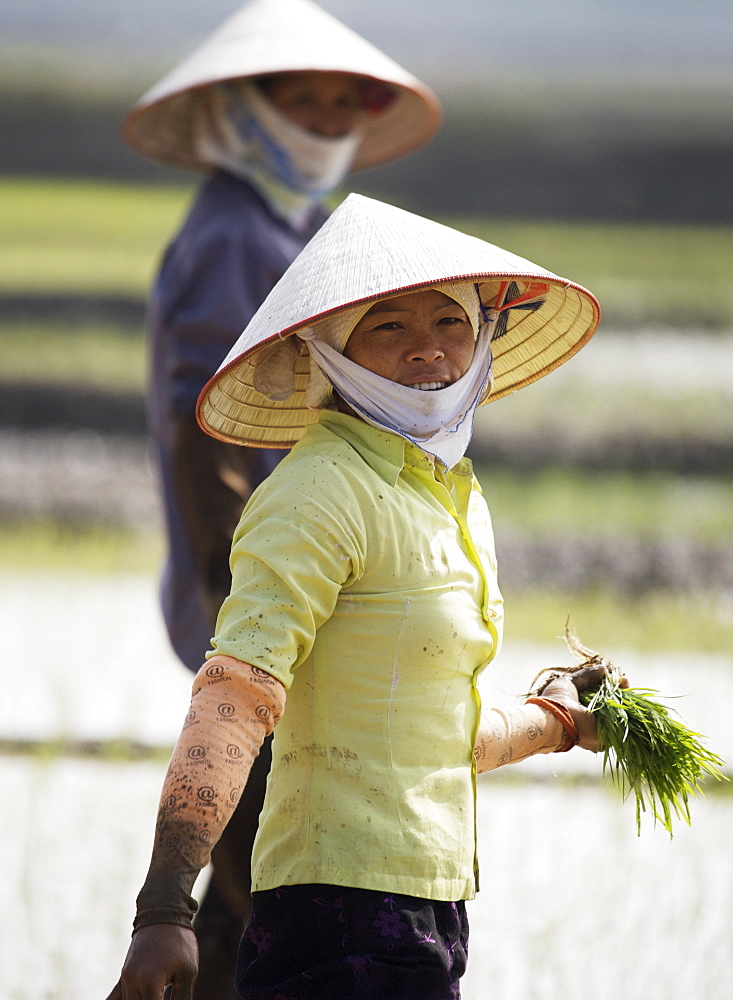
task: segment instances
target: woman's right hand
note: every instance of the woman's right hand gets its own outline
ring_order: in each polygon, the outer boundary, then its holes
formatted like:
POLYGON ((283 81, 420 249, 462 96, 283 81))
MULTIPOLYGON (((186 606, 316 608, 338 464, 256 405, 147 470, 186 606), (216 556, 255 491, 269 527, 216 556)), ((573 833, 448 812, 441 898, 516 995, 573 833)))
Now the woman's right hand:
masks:
POLYGON ((198 947, 195 934, 192 929, 172 924, 156 924, 143 927, 135 931, 125 960, 120 979, 106 1000, 162 1000, 166 986, 171 985, 170 1000, 191 1000, 198 971, 198 947))

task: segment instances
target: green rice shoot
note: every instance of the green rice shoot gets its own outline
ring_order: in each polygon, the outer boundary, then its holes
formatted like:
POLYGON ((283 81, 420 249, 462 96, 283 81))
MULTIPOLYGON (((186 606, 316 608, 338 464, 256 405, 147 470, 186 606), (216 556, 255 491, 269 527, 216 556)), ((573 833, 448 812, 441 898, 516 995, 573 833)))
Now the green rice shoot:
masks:
POLYGON ((553 673, 571 673, 588 666, 601 665, 606 666, 606 673, 597 689, 579 692, 580 701, 596 716, 599 743, 603 756, 603 769, 621 791, 624 800, 633 794, 635 801, 637 835, 641 833, 642 814, 649 813, 672 837, 674 817, 690 825, 690 797, 704 794, 701 783, 707 776, 719 780, 728 780, 721 770, 724 761, 700 742, 700 734, 692 731, 654 696, 659 693, 647 688, 627 686, 623 673, 617 666, 581 644, 573 632, 566 626, 565 643, 578 661, 577 666, 553 673))

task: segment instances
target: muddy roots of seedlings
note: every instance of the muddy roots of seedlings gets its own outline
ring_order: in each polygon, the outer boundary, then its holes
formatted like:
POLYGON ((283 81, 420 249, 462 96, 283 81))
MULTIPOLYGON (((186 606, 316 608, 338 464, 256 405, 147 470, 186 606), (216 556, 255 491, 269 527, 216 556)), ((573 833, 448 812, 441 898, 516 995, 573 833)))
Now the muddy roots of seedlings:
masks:
POLYGON ((540 694, 551 680, 563 674, 567 675, 589 666, 605 666, 605 675, 596 689, 579 692, 580 701, 596 716, 599 741, 603 754, 603 771, 608 772, 625 799, 633 793, 635 800, 637 833, 641 833, 641 814, 649 811, 672 837, 674 817, 691 823, 689 797, 703 794, 701 783, 706 777, 728 780, 721 770, 723 759, 702 745, 699 734, 691 730, 654 697, 658 692, 644 688, 628 686, 623 673, 614 663, 582 644, 566 622, 565 642, 577 662, 572 667, 547 669, 540 672, 532 683, 533 693, 540 694))

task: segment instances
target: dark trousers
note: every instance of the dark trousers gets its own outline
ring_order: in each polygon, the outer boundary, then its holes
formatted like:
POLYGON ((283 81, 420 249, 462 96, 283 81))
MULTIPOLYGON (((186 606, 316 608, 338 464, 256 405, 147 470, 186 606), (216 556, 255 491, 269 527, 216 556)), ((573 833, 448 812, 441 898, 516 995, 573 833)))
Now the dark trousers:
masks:
POLYGON ((240 945, 236 979, 238 992, 244 1000, 460 1000, 460 979, 467 965, 468 926, 464 902, 435 901, 380 891, 316 884, 288 886, 253 894, 252 913, 240 945))

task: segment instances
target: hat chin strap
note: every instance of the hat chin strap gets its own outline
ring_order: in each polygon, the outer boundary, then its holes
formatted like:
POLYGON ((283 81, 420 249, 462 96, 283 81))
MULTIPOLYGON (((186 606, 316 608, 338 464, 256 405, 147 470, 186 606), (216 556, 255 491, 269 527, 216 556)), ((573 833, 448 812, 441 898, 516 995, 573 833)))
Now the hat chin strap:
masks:
POLYGON ((454 383, 440 390, 422 391, 386 379, 351 361, 325 342, 318 340, 315 330, 307 327, 296 334, 306 342, 312 357, 338 394, 367 422, 383 430, 398 434, 415 444, 450 468, 464 456, 472 436, 475 411, 485 394, 484 390, 492 378, 491 331, 498 314, 492 311, 480 330, 471 364, 465 374, 454 383))

